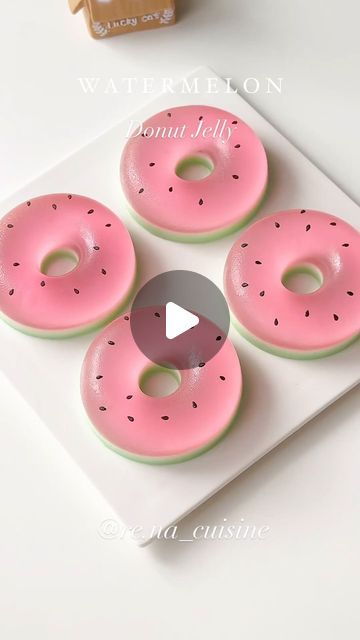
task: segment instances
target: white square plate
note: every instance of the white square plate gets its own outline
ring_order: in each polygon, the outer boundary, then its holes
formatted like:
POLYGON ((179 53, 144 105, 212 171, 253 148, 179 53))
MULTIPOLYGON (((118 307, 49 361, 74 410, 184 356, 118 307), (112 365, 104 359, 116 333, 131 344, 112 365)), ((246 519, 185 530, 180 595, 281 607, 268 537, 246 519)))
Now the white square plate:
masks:
MULTIPOLYGON (((150 539, 153 527, 163 527, 178 520, 226 484, 360 381, 360 340, 341 353, 329 358, 311 361, 288 360, 270 355, 252 346, 231 328, 230 336, 239 352, 245 380, 245 394, 238 422, 221 443, 203 456, 182 464, 156 467, 139 464, 123 458, 104 446, 89 427, 83 410, 79 392, 79 374, 85 352, 92 339, 92 335, 57 341, 42 340, 23 335, 1 322, 0 327, 1 369, 43 420, 46 425, 113 507, 125 526, 143 526, 144 532, 143 544, 150 539)), ((44 193, 59 192, 80 193, 102 201, 122 218, 132 234, 141 268, 141 284, 162 271, 185 268, 205 274, 221 288, 224 261, 236 235, 208 244, 177 244, 153 236, 135 223, 122 205, 119 180, 119 160, 130 118, 126 119, 16 193, 2 205, 1 214, 23 201, 44 193)), ((255 130, 265 144, 270 166, 270 188, 258 217, 285 208, 313 208, 331 212, 358 226, 360 218, 360 208, 237 94, 227 92, 219 79, 220 93, 207 95, 204 91, 190 95, 178 91, 170 95, 162 94, 130 117, 142 120, 163 109, 190 103, 214 105, 235 113, 255 130)), ((199 77, 199 87, 206 88, 206 78, 216 75, 208 69, 200 68, 188 77, 199 77)))

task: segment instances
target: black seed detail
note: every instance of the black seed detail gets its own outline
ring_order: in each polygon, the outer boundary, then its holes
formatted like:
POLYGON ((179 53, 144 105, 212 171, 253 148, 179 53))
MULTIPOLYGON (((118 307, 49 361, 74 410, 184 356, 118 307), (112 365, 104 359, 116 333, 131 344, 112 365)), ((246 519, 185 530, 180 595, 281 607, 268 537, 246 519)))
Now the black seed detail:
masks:
POLYGON ((238 123, 237 119, 236 121, 235 119, 232 123, 233 125, 237 125, 238 123))
POLYGON ((264 297, 265 293, 264 289, 263 291, 262 291, 258 294, 262 297, 264 297))
POLYGON ((127 417, 130 422, 134 422, 134 417, 132 416, 127 416, 127 417))
POLYGON ((57 205, 54 203, 53 202, 52 207, 55 211, 57 209, 57 205))
POLYGON ((103 378, 103 376, 101 375, 97 375, 96 378, 96 380, 99 380, 103 378))
POLYGON ((151 167, 155 166, 155 162, 150 162, 149 165, 151 167))
POLYGON ((333 317, 335 321, 338 321, 339 320, 339 316, 337 314, 333 314, 333 317))
POLYGON ((165 421, 169 420, 169 416, 163 415, 165 416, 161 416, 161 419, 165 421))
POLYGON ((105 227, 109 227, 108 228, 112 226, 111 223, 107 223, 106 225, 105 223, 105 227))
POLYGON ((345 243, 341 245, 344 247, 349 247, 349 243, 345 243))
POLYGON ((248 283, 244 282, 243 282, 241 286, 244 288, 248 287, 248 283))
POLYGON ((107 274, 107 271, 103 268, 102 267, 101 272, 104 276, 105 275, 107 274))
POLYGON ((233 147, 237 149, 241 147, 241 145, 239 144, 237 144, 233 147))
POLYGON ((40 285, 42 286, 40 287, 45 287, 45 281, 41 281, 40 285))
POLYGON ((200 367, 198 368, 201 368, 205 366, 205 362, 200 362, 198 366, 200 367))
POLYGON ((262 262, 258 260, 257 261, 256 259, 255 264, 260 265, 262 265, 262 262))
POLYGON ((160 318, 160 313, 159 312, 155 312, 154 315, 155 317, 160 318))
POLYGON ((20 266, 20 263, 16 262, 15 263, 14 261, 13 266, 16 267, 20 266))
POLYGON ((220 335, 216 337, 216 341, 221 341, 222 339, 222 335, 221 337, 220 335))
POLYGON ((130 395, 126 396, 126 399, 128 400, 132 399, 133 395, 130 395))
POLYGON ((173 192, 173 187, 169 187, 169 192, 173 192))
POLYGON ((14 293, 14 289, 10 289, 12 290, 9 290, 9 296, 12 296, 14 293))
POLYGON ((335 226, 338 224, 335 222, 330 222, 330 226, 335 226))
POLYGON ((104 406, 100 406, 99 409, 101 411, 106 411, 106 407, 104 406))
POLYGON ((14 227, 14 225, 10 223, 6 226, 10 229, 14 227))
POLYGON ((92 215, 90 214, 94 213, 94 209, 89 209, 87 213, 89 214, 87 215, 92 215))
POLYGON ((280 228, 280 223, 276 222, 275 221, 275 226, 276 228, 280 228))
POLYGON ((204 202, 202 198, 200 198, 199 203, 200 206, 203 205, 204 202))
POLYGON ((240 177, 236 174, 234 174, 232 175, 233 179, 238 180, 239 178, 240 177))
POLYGON ((192 407, 194 408, 198 408, 196 407, 198 406, 196 402, 193 401, 192 403, 192 407))
POLYGON ((243 248, 247 247, 248 245, 248 243, 242 243, 241 246, 243 248))
POLYGON ((144 192, 144 188, 140 188, 139 192, 137 193, 142 194, 144 192))
POLYGON ((199 119, 199 121, 203 120, 203 116, 200 116, 199 119))
POLYGON ((171 115, 171 112, 168 112, 167 115, 169 117, 171 117, 172 113, 171 115))
POLYGON ((93 249, 97 251, 100 250, 100 247, 96 245, 96 246, 93 247, 93 249))
POLYGON ((307 211, 303 209, 299 212, 302 214, 306 212, 307 211))
POLYGON ((225 381, 225 376, 221 375, 219 376, 222 381, 225 381))
POLYGON ((309 224, 307 225, 306 226, 306 232, 307 232, 311 229, 311 225, 309 224))
POLYGON ((309 310, 306 310, 305 313, 305 317, 309 317, 310 315, 310 314, 309 310))
POLYGON ((67 195, 68 199, 72 199, 72 195, 70 194, 67 195))
POLYGON ((143 133, 141 133, 141 137, 145 137, 145 134, 143 133))
POLYGON ((110 346, 114 346, 115 344, 115 342, 111 340, 109 340, 108 343, 110 346))
POLYGON ((279 322, 277 318, 275 318, 274 323, 275 326, 278 326, 279 324, 279 322))
POLYGON ((129 317, 127 314, 125 317, 124 315, 124 320, 127 321, 129 321, 129 317))
POLYGON ((347 291, 347 296, 348 294, 351 298, 354 294, 353 291, 347 291))
POLYGON ((27 201, 26 205, 27 203, 27 206, 31 206, 31 201, 27 201))
POLYGON ((75 295, 76 293, 77 295, 81 292, 76 288, 74 288, 75 295))

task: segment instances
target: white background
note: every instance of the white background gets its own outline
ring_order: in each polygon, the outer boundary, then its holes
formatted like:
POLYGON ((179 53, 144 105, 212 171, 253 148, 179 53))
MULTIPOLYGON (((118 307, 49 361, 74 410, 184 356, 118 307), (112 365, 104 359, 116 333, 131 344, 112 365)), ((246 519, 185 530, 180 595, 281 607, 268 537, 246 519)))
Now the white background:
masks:
MULTIPOLYGON (((4 380, 0 379, 1 424, 0 475, 1 522, 0 533, 0 635, 6 639, 91 638, 119 636, 131 638, 258 638, 358 639, 359 631, 358 589, 360 516, 359 505, 360 391, 353 391, 189 517, 180 527, 181 537, 187 537, 197 524, 247 523, 271 526, 268 535, 261 541, 156 542, 144 550, 118 538, 106 541, 99 534, 100 523, 114 515, 52 438, 41 423, 4 380)), ((232 77, 238 87, 250 76, 257 76, 263 89, 247 99, 359 203, 360 199, 359 165, 360 51, 358 32, 360 13, 358 2, 265 0, 260 1, 179 0, 180 20, 176 27, 97 42, 89 38, 82 16, 71 17, 64 0, 32 2, 21 0, 1 4, 0 142, 1 146, 0 198, 7 195, 142 104, 148 96, 104 93, 86 95, 80 90, 79 75, 121 81, 121 77, 168 76, 177 78, 199 64, 211 65, 218 74, 232 77), (284 77, 282 94, 265 94, 265 77, 284 77)))

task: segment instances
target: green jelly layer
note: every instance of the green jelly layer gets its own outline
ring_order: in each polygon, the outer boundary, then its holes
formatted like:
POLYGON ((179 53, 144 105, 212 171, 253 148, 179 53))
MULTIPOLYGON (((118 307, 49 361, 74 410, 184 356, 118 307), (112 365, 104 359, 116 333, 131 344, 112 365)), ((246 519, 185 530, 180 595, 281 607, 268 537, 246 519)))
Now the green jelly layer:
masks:
POLYGON ((135 211, 126 198, 123 191, 123 198, 129 212, 136 221, 139 224, 148 231, 157 236, 170 241, 188 243, 205 243, 221 239, 226 236, 238 231, 248 224, 253 217, 255 216, 262 205, 267 193, 268 182, 258 201, 254 207, 242 220, 220 230, 213 232, 194 234, 190 234, 179 232, 171 231, 158 226, 151 223, 142 217, 139 213, 135 211))
POLYGON ((241 324, 239 322, 231 311, 231 321, 234 326, 242 336, 255 346, 273 355, 286 358, 293 359, 303 360, 318 359, 330 356, 340 352, 355 342, 359 338, 360 333, 334 347, 317 351, 300 351, 281 348, 260 339, 250 332, 241 324))
POLYGON ((116 453, 130 460, 140 463, 155 465, 162 465, 175 464, 185 462, 195 458, 207 452, 220 442, 227 434, 233 426, 238 417, 241 405, 241 398, 234 414, 229 423, 218 436, 204 446, 200 448, 185 454, 177 456, 168 456, 156 457, 139 455, 116 446, 104 437, 97 429, 94 424, 90 421, 90 425, 97 436, 107 447, 116 453))
POLYGON ((65 339, 83 335, 102 328, 122 313, 126 308, 136 287, 139 275, 137 271, 133 282, 123 301, 112 311, 106 316, 97 322, 66 330, 42 330, 24 325, 15 321, 5 314, 0 311, 0 318, 7 324, 13 328, 27 335, 34 337, 46 339, 65 339))

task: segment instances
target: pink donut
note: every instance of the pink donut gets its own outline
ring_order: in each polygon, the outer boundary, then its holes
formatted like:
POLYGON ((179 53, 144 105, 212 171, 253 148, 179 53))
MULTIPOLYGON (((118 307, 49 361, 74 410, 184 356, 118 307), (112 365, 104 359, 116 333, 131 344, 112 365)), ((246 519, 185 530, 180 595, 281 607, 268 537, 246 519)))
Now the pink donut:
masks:
POLYGON ((251 128, 236 116, 223 110, 208 106, 186 106, 169 109, 154 115, 142 125, 142 134, 139 126, 128 141, 122 154, 120 172, 122 188, 130 209, 139 222, 155 234, 174 240, 185 241, 210 240, 229 233, 245 223, 255 212, 264 194, 267 182, 267 159, 262 143, 251 128), (178 176, 180 169, 194 162, 213 169, 211 174, 200 180, 186 180, 178 176), (199 126, 202 133, 197 134, 199 126))
MULTIPOLYGON (((109 325, 95 338, 86 355, 82 368, 81 385, 82 398, 87 413, 97 433, 106 444, 122 455, 141 462, 156 463, 180 462, 200 454, 215 444, 230 426, 237 411, 242 391, 242 374, 237 354, 230 340, 225 339, 223 346, 211 360, 196 367, 178 372, 180 385, 174 393, 165 397, 153 397, 145 394, 140 388, 141 380, 155 365, 140 351, 132 337, 130 326, 130 313, 118 318, 109 325)), ((169 341, 168 353, 163 353, 165 362, 176 365, 175 341, 169 341)), ((158 322, 152 308, 135 310, 134 313, 149 313, 149 322, 158 322)), ((207 320, 209 333, 215 337, 220 331, 207 320)))
POLYGON ((65 194, 52 194, 38 197, 17 206, 0 220, 0 310, 2 317, 16 328, 40 337, 62 337, 93 329, 117 313, 128 296, 134 281, 136 269, 136 259, 130 235, 118 217, 102 204, 84 196, 65 194), (50 257, 64 252, 77 257, 78 263, 72 271, 60 276, 45 275, 45 267, 50 257))
POLYGON ((277 213, 261 220, 246 230, 231 248, 225 267, 225 291, 238 328, 247 338, 261 348, 285 357, 313 358, 329 355, 343 348, 354 340, 360 333, 360 233, 343 220, 329 214, 311 210, 290 210, 277 213), (283 283, 286 276, 293 272, 307 270, 319 279, 319 288, 311 293, 302 294, 289 290, 283 283))

